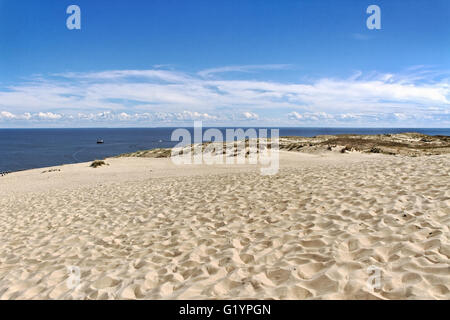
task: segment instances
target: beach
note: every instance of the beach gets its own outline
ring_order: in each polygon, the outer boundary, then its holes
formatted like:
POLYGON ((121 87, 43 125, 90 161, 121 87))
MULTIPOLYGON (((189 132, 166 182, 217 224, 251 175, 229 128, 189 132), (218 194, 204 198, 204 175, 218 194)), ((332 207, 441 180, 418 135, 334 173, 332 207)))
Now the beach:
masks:
POLYGON ((0 299, 450 299, 450 154, 412 156, 340 151, 306 153, 281 150, 280 169, 276 175, 262 176, 257 165, 175 165, 170 158, 133 157, 107 158, 104 165, 94 169, 89 162, 12 173, 0 178, 0 299))

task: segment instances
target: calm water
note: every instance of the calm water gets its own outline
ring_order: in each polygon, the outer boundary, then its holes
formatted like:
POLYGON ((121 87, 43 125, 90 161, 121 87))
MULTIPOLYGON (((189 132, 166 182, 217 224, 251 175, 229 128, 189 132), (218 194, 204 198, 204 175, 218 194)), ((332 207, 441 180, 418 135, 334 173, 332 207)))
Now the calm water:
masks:
MULTIPOLYGON (((90 161, 124 153, 133 152, 138 150, 156 148, 165 148, 174 146, 177 142, 171 142, 170 138, 174 128, 124 128, 118 129, 97 128, 93 129, 0 129, 0 171, 14 171, 65 164, 90 161), (104 139, 105 144, 95 144, 98 138, 104 139)), ((450 135, 450 128, 439 129, 397 128, 280 128, 280 136, 312 136, 324 134, 343 134, 347 133, 364 134, 375 134, 409 132, 418 132, 431 135, 450 135)), ((220 130, 225 133, 225 127, 220 130)))

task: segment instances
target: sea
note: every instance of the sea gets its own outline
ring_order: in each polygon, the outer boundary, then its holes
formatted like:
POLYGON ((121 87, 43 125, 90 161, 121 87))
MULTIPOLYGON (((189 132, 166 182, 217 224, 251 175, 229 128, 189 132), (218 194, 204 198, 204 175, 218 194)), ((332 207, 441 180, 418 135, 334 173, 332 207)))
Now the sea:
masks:
MULTIPOLYGON (((121 154, 156 148, 171 148, 180 141, 171 141, 172 132, 177 128, 166 128, 94 128, 60 129, 0 129, 0 172, 14 171, 91 161, 121 154), (99 139, 103 140, 104 144, 96 144, 99 139)), ((417 132, 432 135, 443 135, 450 136, 450 128, 315 128, 285 127, 280 129, 280 136, 302 136, 309 137, 327 134, 333 135, 338 134, 389 134, 407 132, 417 132)), ((226 128, 217 128, 223 132, 224 138, 226 128)), ((193 128, 186 128, 193 136, 193 128)), ((271 128, 254 128, 258 129, 269 129, 269 134, 271 128)), ((203 130, 209 129, 204 126, 203 130)))

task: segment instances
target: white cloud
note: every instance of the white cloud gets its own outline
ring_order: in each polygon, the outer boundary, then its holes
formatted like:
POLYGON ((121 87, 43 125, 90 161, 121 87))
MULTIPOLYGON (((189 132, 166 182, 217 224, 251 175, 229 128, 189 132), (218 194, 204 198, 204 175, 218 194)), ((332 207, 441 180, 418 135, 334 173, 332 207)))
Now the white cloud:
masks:
POLYGON ((128 114, 124 112, 120 113, 118 116, 119 120, 129 120, 133 117, 128 114))
POLYGON ((243 71, 281 68, 286 65, 225 67, 200 71, 198 75, 166 70, 117 70, 87 73, 68 73, 43 76, 0 89, 0 121, 119 121, 123 122, 138 121, 162 122, 200 120, 215 121, 238 120, 273 121, 277 125, 281 119, 288 121, 349 122, 382 119, 393 121, 404 121, 428 119, 435 121, 447 121, 450 108, 450 82, 443 71, 436 72, 420 67, 410 69, 401 74, 387 73, 364 74, 360 71, 345 79, 323 78, 310 82, 287 83, 283 82, 234 79, 222 80, 214 78, 215 73, 231 71, 243 71), (279 114, 279 119, 273 119, 273 114, 279 114))
POLYGON ((160 117, 165 119, 163 120, 179 120, 177 121, 186 120, 190 121, 197 120, 213 120, 217 118, 218 117, 210 115, 207 113, 203 113, 187 111, 184 111, 180 113, 159 113, 160 117))
POLYGON ((45 120, 49 119, 50 120, 55 120, 60 119, 63 117, 59 114, 55 114, 51 112, 39 112, 37 115, 38 118, 45 120))
POLYGON ((203 70, 197 73, 202 77, 208 77, 218 73, 237 72, 246 72, 244 73, 253 72, 259 70, 279 70, 286 69, 291 65, 285 64, 268 64, 264 65, 253 65, 231 66, 227 66, 203 70))
POLYGON ((290 113, 289 112, 288 117, 291 119, 297 120, 301 120, 303 119, 303 115, 299 114, 299 113, 295 111, 290 113))
POLYGON ((243 112, 242 114, 245 119, 250 120, 258 120, 259 118, 258 114, 250 112, 243 112))
POLYGON ((2 111, 1 113, 0 111, 0 119, 15 119, 16 117, 15 115, 11 113, 6 111, 2 111))
POLYGON ((320 112, 310 113, 309 112, 301 114, 295 111, 288 114, 288 118, 290 119, 297 120, 311 121, 328 120, 333 120, 336 118, 332 115, 324 112, 320 112))
POLYGON ((361 116, 357 114, 347 113, 343 114, 340 114, 339 117, 341 120, 356 120, 361 118, 361 116))
POLYGON ((403 113, 394 113, 394 115, 397 119, 401 120, 405 120, 409 118, 409 116, 403 113))
POLYGON ((163 70, 155 69, 157 70, 111 70, 99 72, 73 72, 59 73, 53 74, 53 76, 71 79, 96 80, 112 80, 117 79, 136 78, 151 79, 162 80, 168 82, 173 82, 186 81, 192 78, 183 73, 173 71, 163 70))
POLYGON ((0 120, 57 120, 63 118, 63 115, 50 112, 40 112, 33 114, 27 112, 22 114, 14 114, 10 112, 6 111, 2 111, 1 113, 0 111, 0 120))

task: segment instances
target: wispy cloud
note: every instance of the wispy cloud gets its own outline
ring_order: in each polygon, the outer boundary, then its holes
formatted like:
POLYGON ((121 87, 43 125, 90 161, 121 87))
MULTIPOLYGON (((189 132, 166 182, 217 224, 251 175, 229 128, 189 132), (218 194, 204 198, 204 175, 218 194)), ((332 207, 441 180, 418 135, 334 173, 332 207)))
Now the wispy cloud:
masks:
MULTIPOLYGON (((413 125, 423 123, 447 127, 450 123, 450 88, 449 73, 422 66, 411 68, 401 73, 365 73, 358 71, 348 78, 322 78, 309 82, 288 83, 272 81, 231 79, 223 80, 214 75, 229 70, 260 70, 269 66, 243 66, 211 69, 192 74, 178 71, 154 69, 148 70, 114 70, 98 72, 69 73, 41 75, 11 86, 0 88, 0 123, 19 123, 23 125, 28 122, 50 121, 73 124, 95 122, 115 123, 124 122, 141 122, 151 124, 185 121, 199 119, 212 122, 232 123, 238 121, 255 121, 272 125, 307 124, 331 124, 335 125, 353 123, 361 125, 383 123, 396 125, 400 123, 413 125)), ((274 68, 286 65, 270 65, 274 68)))
POLYGON ((215 68, 208 69, 197 72, 202 77, 208 77, 219 73, 238 72, 242 72, 246 73, 259 71, 264 70, 280 70, 287 69, 291 66, 288 64, 268 64, 264 65, 251 65, 231 66, 227 66, 215 68))

